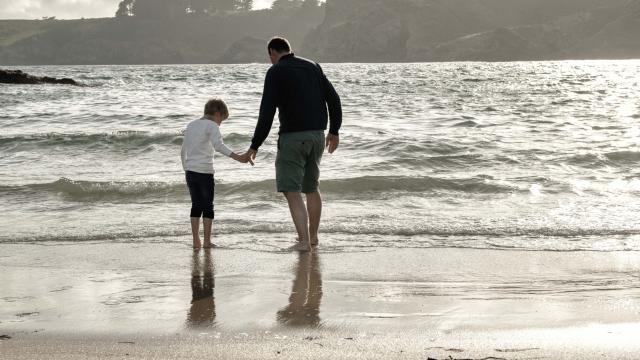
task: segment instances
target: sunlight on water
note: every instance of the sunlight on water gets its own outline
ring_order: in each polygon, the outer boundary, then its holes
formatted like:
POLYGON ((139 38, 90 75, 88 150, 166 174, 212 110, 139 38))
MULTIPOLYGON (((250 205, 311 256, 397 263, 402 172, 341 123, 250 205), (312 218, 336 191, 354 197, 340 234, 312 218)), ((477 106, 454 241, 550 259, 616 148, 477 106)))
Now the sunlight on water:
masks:
MULTIPOLYGON (((339 152, 324 157, 321 189, 327 201, 323 226, 325 248, 341 251, 371 247, 457 247, 547 250, 640 250, 638 212, 640 149, 640 101, 637 96, 640 61, 570 61, 564 62, 389 64, 328 64, 323 67, 341 95, 344 106, 344 121, 339 152)), ((199 116, 208 97, 219 96, 228 101, 232 117, 221 127, 229 146, 239 151, 248 148, 257 116, 266 65, 181 65, 175 66, 52 66, 23 68, 28 73, 77 78, 89 87, 0 85, 0 212, 1 242, 46 241, 129 241, 138 237, 181 242, 187 237, 188 196, 178 155, 185 123, 199 116), (25 220, 38 217, 38 227, 25 220)), ((275 193, 274 166, 277 120, 270 137, 260 150, 257 167, 240 166, 220 156, 216 157, 216 187, 217 231, 221 245, 269 252, 291 236, 292 228, 282 199, 275 193)))

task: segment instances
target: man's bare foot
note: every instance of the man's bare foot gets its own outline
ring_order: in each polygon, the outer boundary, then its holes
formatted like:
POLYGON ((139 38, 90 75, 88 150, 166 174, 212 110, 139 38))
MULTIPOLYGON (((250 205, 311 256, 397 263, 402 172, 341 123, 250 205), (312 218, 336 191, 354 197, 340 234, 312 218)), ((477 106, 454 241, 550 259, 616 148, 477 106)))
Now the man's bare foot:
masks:
POLYGON ((218 246, 212 243, 207 243, 205 242, 203 246, 204 249, 210 249, 215 248, 218 246))
MULTIPOLYGON (((310 244, 311 242, 311 246, 318 246, 319 240, 318 242, 318 238, 313 239, 312 237, 310 244)), ((296 238, 296 241, 298 242, 302 241, 298 238, 296 238)))
POLYGON ((309 243, 305 243, 299 242, 298 243, 290 247, 289 250, 293 251, 306 252, 310 252, 312 249, 310 244, 309 243))
POLYGON ((202 248, 202 244, 200 240, 201 239, 194 239, 193 244, 193 249, 196 250, 200 249, 202 248))

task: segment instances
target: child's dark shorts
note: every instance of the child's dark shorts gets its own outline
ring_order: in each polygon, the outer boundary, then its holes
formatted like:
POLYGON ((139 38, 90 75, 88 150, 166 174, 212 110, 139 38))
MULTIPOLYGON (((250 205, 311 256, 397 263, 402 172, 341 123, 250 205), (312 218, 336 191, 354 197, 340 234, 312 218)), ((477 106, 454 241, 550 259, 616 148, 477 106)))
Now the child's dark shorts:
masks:
POLYGON ((213 206, 214 198, 214 179, 213 174, 207 174, 190 171, 186 171, 186 180, 191 198, 192 204, 190 215, 193 218, 202 218, 214 219, 214 210, 213 206))

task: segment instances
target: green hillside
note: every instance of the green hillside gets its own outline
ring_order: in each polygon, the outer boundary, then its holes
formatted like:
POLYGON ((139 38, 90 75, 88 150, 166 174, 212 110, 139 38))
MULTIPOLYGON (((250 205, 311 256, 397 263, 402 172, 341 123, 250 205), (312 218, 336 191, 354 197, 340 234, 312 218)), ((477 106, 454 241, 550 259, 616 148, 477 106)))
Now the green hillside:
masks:
POLYGON ((116 18, 69 20, 0 21, 0 65, 73 64, 129 64, 266 62, 265 41, 273 35, 281 35, 290 39, 299 54, 325 62, 446 61, 506 61, 519 60, 640 58, 640 0, 329 0, 321 7, 252 11, 222 11, 194 14, 187 13, 161 18, 135 16, 116 18))
MULTIPOLYGON (((299 12, 295 11, 276 12, 267 10, 202 16, 184 16, 171 19, 107 18, 101 19, 65 20, 0 21, 0 65, 71 64, 151 64, 174 63, 210 63, 222 56, 236 42, 247 37, 266 39, 275 34, 286 36, 295 44, 300 44, 307 33, 321 23, 324 13, 320 8, 314 11, 299 12)), ((264 61, 268 60, 263 47, 264 61)))

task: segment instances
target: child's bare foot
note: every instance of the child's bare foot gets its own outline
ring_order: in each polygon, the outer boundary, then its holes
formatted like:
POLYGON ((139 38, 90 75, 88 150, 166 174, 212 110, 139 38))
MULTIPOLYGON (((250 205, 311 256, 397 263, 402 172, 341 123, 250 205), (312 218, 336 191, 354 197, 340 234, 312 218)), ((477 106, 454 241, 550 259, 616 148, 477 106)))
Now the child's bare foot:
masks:
POLYGON ((200 249, 202 248, 202 244, 200 240, 201 239, 194 239, 193 244, 193 249, 196 250, 200 249))
POLYGON ((214 244, 210 242, 209 243, 205 242, 203 246, 204 249, 210 249, 218 247, 214 244))

